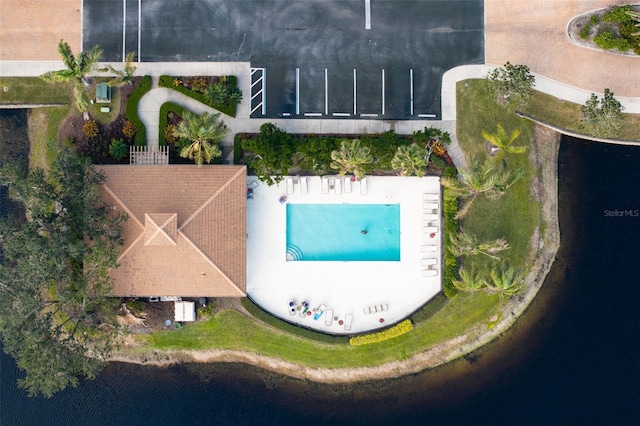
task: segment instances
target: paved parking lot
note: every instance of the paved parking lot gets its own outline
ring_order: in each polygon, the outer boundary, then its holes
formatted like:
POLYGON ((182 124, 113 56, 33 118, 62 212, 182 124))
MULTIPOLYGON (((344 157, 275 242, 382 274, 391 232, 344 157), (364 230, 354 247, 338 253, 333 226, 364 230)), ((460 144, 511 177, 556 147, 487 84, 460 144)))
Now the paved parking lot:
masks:
POLYGON ((126 0, 115 2, 111 0, 84 0, 84 46, 100 43, 105 49, 105 60, 120 61, 126 51, 137 51, 142 61, 247 61, 257 70, 251 95, 252 117, 335 117, 395 119, 420 118, 440 118, 440 88, 442 73, 461 64, 478 64, 484 61, 483 0, 245 0, 126 0))

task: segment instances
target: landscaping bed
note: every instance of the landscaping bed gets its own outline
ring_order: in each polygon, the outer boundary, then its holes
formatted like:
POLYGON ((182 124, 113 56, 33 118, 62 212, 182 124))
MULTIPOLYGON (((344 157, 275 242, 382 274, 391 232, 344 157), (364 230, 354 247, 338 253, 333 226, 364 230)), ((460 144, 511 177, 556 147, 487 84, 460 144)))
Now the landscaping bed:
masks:
POLYGON ((576 44, 626 55, 640 55, 640 34, 634 35, 640 31, 640 27, 635 26, 640 22, 625 12, 640 12, 640 6, 623 5, 606 8, 575 17, 570 23, 568 27, 569 36, 576 44))

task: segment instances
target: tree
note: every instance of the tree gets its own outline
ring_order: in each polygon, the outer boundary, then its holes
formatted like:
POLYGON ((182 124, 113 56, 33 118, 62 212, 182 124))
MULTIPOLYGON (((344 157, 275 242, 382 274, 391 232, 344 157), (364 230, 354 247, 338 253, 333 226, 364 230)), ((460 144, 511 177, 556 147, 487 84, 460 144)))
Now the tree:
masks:
POLYGON ((471 292, 480 290, 486 288, 488 284, 487 282, 487 278, 480 273, 474 269, 468 270, 465 268, 460 268, 459 273, 459 279, 455 279, 452 281, 454 286, 458 289, 464 291, 471 292))
POLYGON ((41 78, 46 81, 53 82, 71 82, 73 85, 74 96, 77 109, 81 112, 86 112, 88 105, 88 98, 86 88, 89 84, 86 75, 96 70, 104 71, 107 69, 98 69, 98 62, 103 52, 100 46, 96 45, 87 52, 80 52, 77 57, 73 54, 69 45, 61 39, 58 44, 58 51, 67 69, 49 72, 42 75, 41 78))
POLYGON ((622 120, 622 110, 624 109, 619 101, 615 98, 613 93, 607 88, 605 88, 603 99, 599 99, 597 95, 592 93, 590 97, 581 108, 580 126, 589 133, 604 138, 613 137, 618 133, 622 120))
POLYGON ((260 128, 259 134, 255 138, 243 139, 241 145, 246 152, 247 163, 254 171, 260 180, 270 186, 278 183, 283 180, 288 171, 293 165, 292 157, 294 153, 294 149, 291 136, 280 129, 273 123, 264 123, 260 128))
POLYGON ((482 130, 482 137, 494 147, 498 150, 498 156, 501 157, 504 152, 511 153, 523 153, 527 150, 525 146, 513 146, 512 144, 519 136, 521 132, 520 127, 516 127, 512 133, 508 135, 501 123, 498 123, 496 133, 492 134, 482 130))
POLYGON ((374 161, 369 146, 362 146, 359 139, 349 140, 341 140, 341 145, 340 149, 332 151, 331 156, 332 161, 330 167, 339 170, 340 175, 343 176, 348 173, 354 173, 358 179, 363 179, 365 176, 366 167, 374 161))
POLYGON ((136 52, 130 52, 126 54, 124 66, 122 70, 116 69, 110 65, 108 66, 108 70, 116 74, 119 76, 109 82, 108 85, 113 87, 115 86, 128 85, 132 84, 133 77, 137 69, 137 65, 133 65, 133 59, 136 52))
POLYGON ((462 229, 456 234, 451 234, 449 237, 449 244, 447 248, 452 255, 456 257, 482 254, 495 260, 499 260, 497 253, 510 248, 509 244, 505 239, 501 238, 491 241, 482 242, 478 240, 476 236, 468 233, 462 229))
POLYGON ((186 110, 181 123, 175 128, 174 133, 180 140, 178 145, 181 149, 180 154, 181 157, 195 160, 195 163, 200 166, 204 162, 210 163, 212 160, 221 156, 221 152, 220 145, 222 140, 229 132, 227 126, 219 119, 220 113, 213 114, 205 113, 197 115, 186 110))
POLYGON ((489 81, 489 89, 496 98, 499 103, 506 106, 512 110, 521 109, 527 106, 529 101, 533 95, 533 87, 535 84, 535 77, 531 74, 528 66, 524 65, 512 65, 509 61, 503 67, 499 67, 488 73, 487 77, 489 81))
POLYGON ((524 173, 524 169, 519 169, 513 176, 506 168, 498 169, 498 164, 488 157, 482 165, 477 159, 472 159, 468 168, 463 168, 459 169, 458 178, 448 176, 444 176, 442 180, 442 185, 449 189, 451 195, 466 198, 470 197, 463 208, 458 211, 457 218, 463 217, 468 211, 472 203, 478 195, 483 194, 488 198, 492 200, 496 200, 503 196, 506 192, 524 173))
POLYGON ((487 288, 492 291, 501 293, 503 295, 511 296, 521 292, 525 289, 526 284, 519 271, 514 269, 503 263, 493 267, 490 271, 487 283, 487 288))
POLYGON ((112 157, 117 160, 120 160, 126 157, 129 153, 129 146, 125 143, 123 139, 112 139, 109 148, 109 152, 112 157))
POLYGON ((421 177, 425 175, 425 169, 428 163, 430 152, 423 147, 417 144, 399 146, 391 162, 391 167, 400 171, 399 176, 406 176, 414 175, 421 177))
POLYGON ((28 220, 14 218, 0 222, 0 244, 2 248, 3 261, 0 265, 0 333, 5 351, 16 358, 19 367, 26 371, 26 377, 18 383, 33 395, 41 394, 48 396, 70 385, 75 387, 79 377, 93 378, 118 342, 120 329, 116 322, 112 298, 107 297, 110 289, 109 270, 116 267, 122 231, 121 224, 126 217, 108 210, 100 201, 100 186, 104 181, 104 176, 96 172, 87 158, 81 157, 73 150, 66 148, 59 153, 48 174, 41 169, 35 169, 29 172, 24 168, 3 166, 0 173, 0 185, 8 185, 9 197, 25 206, 28 220))

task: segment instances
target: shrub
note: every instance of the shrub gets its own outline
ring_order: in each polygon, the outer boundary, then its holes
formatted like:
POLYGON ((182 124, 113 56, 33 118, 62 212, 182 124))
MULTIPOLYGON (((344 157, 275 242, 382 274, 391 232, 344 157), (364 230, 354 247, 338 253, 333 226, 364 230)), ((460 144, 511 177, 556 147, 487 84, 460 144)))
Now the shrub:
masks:
POLYGON ((126 120, 123 126, 122 131, 125 137, 129 138, 127 139, 132 139, 135 135, 137 131, 136 125, 132 122, 128 120, 126 120))
POLYGON ((179 105, 174 103, 168 102, 162 105, 160 109, 159 115, 159 127, 160 131, 159 136, 159 146, 165 146, 168 144, 177 142, 177 138, 172 134, 172 129, 175 129, 175 126, 171 126, 168 130, 169 125, 168 121, 168 117, 171 113, 181 117, 185 114, 184 113, 185 109, 179 105))
POLYGON ((129 152, 129 146, 121 139, 112 139, 109 148, 109 152, 112 157, 117 160, 121 160, 127 156, 129 152))
POLYGON ((598 25, 600 21, 600 19, 598 15, 592 15, 589 20, 591 25, 598 25))
POLYGON ((172 124, 167 124, 165 127, 163 132, 166 145, 167 144, 175 144, 178 140, 177 135, 176 137, 175 132, 176 126, 172 124))
POLYGON ((414 328, 411 320, 407 319, 402 321, 394 326, 379 332, 353 337, 349 340, 350 345, 355 346, 377 343, 393 338, 397 337, 410 331, 414 328))
POLYGON ((616 6, 612 8, 610 12, 606 13, 603 17, 603 21, 624 23, 633 21, 633 18, 626 13, 633 10, 630 5, 625 5, 623 6, 616 6))
POLYGON ((188 84, 191 88, 191 90, 202 93, 204 93, 207 88, 207 81, 205 77, 198 77, 189 81, 188 84))
MULTIPOLYGON (((451 243, 450 237, 457 234, 459 225, 457 217, 458 209, 458 197, 449 195, 449 190, 444 188, 443 204, 444 226, 444 244, 445 248, 444 253, 443 292, 448 298, 456 297, 458 290, 452 283, 459 278, 458 267, 458 258, 452 255, 447 248, 451 243)), ((457 170, 450 166, 445 168, 444 176, 448 177, 455 178, 457 174, 457 170)))
POLYGON ((138 85, 129 96, 126 106, 126 115, 128 120, 131 121, 137 130, 135 134, 135 145, 142 146, 146 144, 146 130, 144 125, 140 119, 137 112, 138 104, 143 95, 151 90, 152 81, 151 76, 144 76, 138 85))
POLYGON ((606 30, 599 33, 599 34, 594 37, 594 41, 597 45, 603 49, 608 50, 612 49, 616 46, 615 35, 610 31, 606 30))
POLYGON ((96 138, 100 133, 100 129, 98 123, 94 120, 89 120, 84 123, 83 128, 83 132, 87 138, 92 139, 96 138))
POLYGON ((588 40, 590 37, 590 35, 592 27, 590 24, 586 24, 581 30, 579 34, 580 38, 584 40, 588 40))
POLYGON ((442 157, 435 155, 431 155, 430 157, 431 165, 436 168, 443 168, 446 166, 446 162, 442 157))

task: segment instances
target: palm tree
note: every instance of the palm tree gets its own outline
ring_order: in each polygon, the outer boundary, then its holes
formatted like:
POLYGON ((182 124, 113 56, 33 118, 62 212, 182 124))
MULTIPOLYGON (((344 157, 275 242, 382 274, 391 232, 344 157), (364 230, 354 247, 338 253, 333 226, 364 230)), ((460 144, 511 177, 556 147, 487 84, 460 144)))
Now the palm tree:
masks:
POLYGON ((474 200, 479 194, 483 194, 488 198, 492 200, 498 200, 524 173, 524 169, 519 169, 514 176, 506 169, 498 169, 497 163, 487 158, 482 165, 476 158, 471 160, 469 168, 461 168, 458 173, 459 179, 445 176, 442 180, 442 185, 446 187, 450 190, 451 195, 465 198, 471 197, 457 215, 458 219, 466 214, 474 200))
POLYGON ((77 109, 81 112, 86 112, 88 105, 88 99, 85 87, 89 85, 86 75, 96 70, 104 71, 105 69, 98 69, 98 63, 103 51, 99 45, 95 45, 89 52, 80 52, 77 56, 74 56, 68 43, 61 40, 58 44, 58 51, 67 69, 49 72, 42 75, 41 78, 46 81, 53 82, 72 82, 77 109))
POLYGON ((425 176, 425 169, 428 163, 428 159, 430 154, 425 148, 417 144, 412 144, 408 146, 399 146, 391 162, 391 168, 400 170, 399 176, 409 176, 414 174, 419 177, 425 176))
POLYGON ((222 140, 229 132, 227 126, 219 119, 220 113, 210 114, 206 112, 201 115, 197 115, 185 110, 182 122, 175 128, 174 133, 181 140, 180 147, 181 145, 180 157, 193 159, 198 166, 205 162, 210 163, 213 159, 221 156, 220 144, 222 140))
POLYGON ((130 85, 136 70, 137 70, 137 66, 132 64, 135 52, 129 52, 126 56, 123 70, 118 70, 109 65, 108 70, 118 75, 119 76, 112 80, 107 84, 110 86, 118 86, 126 84, 130 85))
POLYGON ((487 281, 487 287, 491 290, 509 296, 517 294, 525 290, 526 284, 521 275, 521 272, 510 267, 503 263, 492 268, 489 274, 489 278, 487 281))
POLYGON ((449 240, 450 244, 447 245, 447 249, 453 256, 458 257, 465 255, 473 255, 482 254, 498 261, 499 257, 495 254, 510 248, 509 244, 505 239, 501 238, 491 241, 482 242, 478 240, 476 236, 468 233, 462 229, 458 232, 459 233, 450 235, 449 240))
POLYGON ((482 137, 494 147, 498 151, 501 156, 503 152, 514 153, 523 153, 526 151, 526 147, 522 146, 513 146, 512 144, 519 136, 521 132, 520 127, 515 128, 513 132, 508 137, 507 133, 501 123, 497 123, 497 131, 494 135, 483 130, 482 133, 482 137))
POLYGON ((487 287, 488 283, 486 277, 479 273, 475 269, 469 270, 460 267, 459 275, 460 279, 452 281, 454 286, 458 289, 462 291, 472 292, 480 290, 487 287))
POLYGON ((357 139, 351 140, 341 140, 341 146, 339 150, 335 150, 331 152, 331 157, 332 161, 330 165, 331 168, 339 170, 341 176, 351 172, 359 179, 363 179, 365 176, 365 168, 374 161, 368 146, 361 146, 361 142, 357 139))

